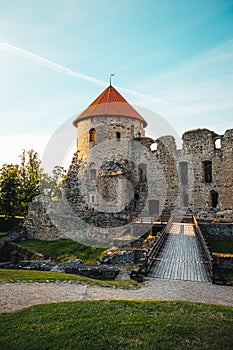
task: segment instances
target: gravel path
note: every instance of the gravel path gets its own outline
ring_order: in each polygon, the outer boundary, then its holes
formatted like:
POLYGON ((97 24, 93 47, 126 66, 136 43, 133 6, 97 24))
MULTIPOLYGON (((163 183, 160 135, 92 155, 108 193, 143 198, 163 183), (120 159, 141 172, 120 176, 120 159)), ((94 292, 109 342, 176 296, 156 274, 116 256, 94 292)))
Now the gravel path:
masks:
POLYGON ((43 283, 39 282, 33 283, 26 282, 22 283, 0 283, 0 313, 12 312, 23 308, 39 304, 67 301, 96 300, 126 298, 131 298, 157 300, 178 300, 200 302, 233 306, 233 287, 213 285, 210 283, 205 283, 184 281, 160 279, 149 279, 144 287, 134 290, 126 290, 115 288, 108 288, 90 284, 80 283, 55 282, 43 283))

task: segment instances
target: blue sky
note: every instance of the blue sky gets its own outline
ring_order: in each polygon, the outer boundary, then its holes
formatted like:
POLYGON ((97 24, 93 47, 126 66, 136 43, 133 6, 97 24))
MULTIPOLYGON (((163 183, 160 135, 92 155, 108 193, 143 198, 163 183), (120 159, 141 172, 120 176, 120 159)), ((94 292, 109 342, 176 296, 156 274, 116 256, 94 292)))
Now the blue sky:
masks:
MULTIPOLYGON (((150 109, 165 118, 180 136, 185 130, 201 127, 206 127, 221 134, 228 128, 233 128, 233 0, 156 0, 152 1, 132 0, 39 0, 0 0, 0 113, 1 123, 0 134, 1 146, 0 163, 17 162, 22 148, 35 149, 42 156, 44 148, 58 127, 82 110, 104 90, 101 82, 108 82, 110 73, 116 72, 113 83, 130 103, 150 109), (86 75, 81 80, 77 72, 86 75), (37 56, 45 58, 46 62, 37 56)), ((156 134, 157 122, 150 118, 148 130, 152 135, 156 134)), ((75 130, 71 124, 70 129, 71 145, 75 136, 75 130)))

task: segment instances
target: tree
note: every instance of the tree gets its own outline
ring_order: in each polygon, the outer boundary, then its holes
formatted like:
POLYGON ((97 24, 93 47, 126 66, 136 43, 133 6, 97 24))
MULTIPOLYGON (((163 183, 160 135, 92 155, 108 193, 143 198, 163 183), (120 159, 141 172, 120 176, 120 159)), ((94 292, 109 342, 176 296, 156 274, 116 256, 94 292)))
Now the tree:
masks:
POLYGON ((64 182, 66 176, 66 172, 64 168, 59 166, 55 166, 52 172, 52 176, 51 176, 42 170, 40 180, 40 186, 41 194, 46 196, 50 198, 52 200, 57 200, 61 199, 62 193, 62 188, 63 180, 64 182))
POLYGON ((20 169, 18 165, 8 164, 4 164, 0 170, 0 190, 1 188, 0 197, 0 202, 1 214, 5 215, 7 219, 15 216, 23 214, 23 209, 21 205, 20 186, 21 186, 20 181, 20 169))
POLYGON ((23 210, 25 216, 28 208, 28 203, 30 203, 34 197, 40 194, 40 178, 42 170, 41 169, 41 162, 38 153, 33 150, 26 151, 24 149, 21 156, 20 155, 21 161, 19 178, 20 182, 20 191, 21 205, 24 209, 23 210))
POLYGON ((40 194, 48 196, 52 200, 60 200, 62 193, 62 184, 66 173, 63 167, 57 166, 53 169, 52 175, 47 174, 41 167, 41 162, 38 153, 33 150, 26 151, 24 149, 20 157, 21 161, 20 165, 4 164, 0 170, 0 214, 4 215, 8 218, 16 216, 26 216, 28 209, 28 205, 32 200, 35 197, 40 194))

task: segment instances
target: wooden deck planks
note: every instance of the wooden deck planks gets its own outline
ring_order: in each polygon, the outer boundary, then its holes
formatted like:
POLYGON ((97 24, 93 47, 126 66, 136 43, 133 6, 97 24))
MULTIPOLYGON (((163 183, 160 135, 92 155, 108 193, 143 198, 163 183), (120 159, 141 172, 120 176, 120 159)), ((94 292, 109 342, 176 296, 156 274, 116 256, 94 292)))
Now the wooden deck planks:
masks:
POLYGON ((163 246, 149 273, 149 277, 171 279, 175 279, 192 281, 207 282, 211 281, 208 271, 204 263, 204 258, 200 248, 198 240, 195 234, 194 229, 192 224, 181 224, 177 223, 172 225, 168 237, 163 246))

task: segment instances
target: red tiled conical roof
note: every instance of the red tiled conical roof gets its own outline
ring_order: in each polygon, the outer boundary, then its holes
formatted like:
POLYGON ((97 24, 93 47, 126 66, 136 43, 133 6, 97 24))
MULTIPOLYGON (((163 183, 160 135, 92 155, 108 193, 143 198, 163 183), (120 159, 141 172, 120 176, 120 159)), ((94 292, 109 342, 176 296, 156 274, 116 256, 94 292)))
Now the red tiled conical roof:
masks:
POLYGON ((76 117, 72 124, 77 128, 77 123, 81 120, 93 116, 97 116, 104 115, 108 116, 112 115, 117 116, 124 116, 142 121, 145 128, 147 125, 147 123, 143 117, 133 108, 115 88, 110 85, 110 86, 105 89, 84 111, 76 117))

